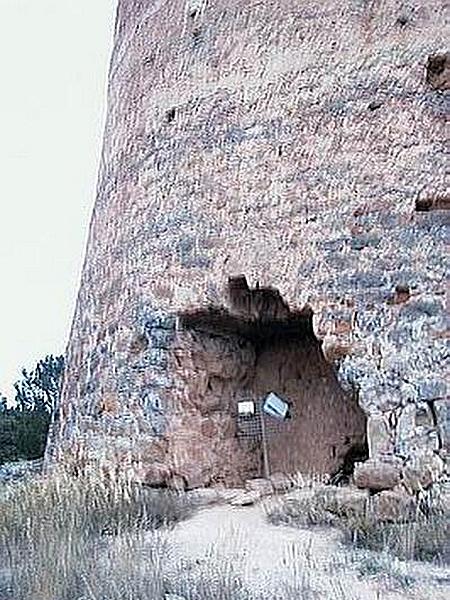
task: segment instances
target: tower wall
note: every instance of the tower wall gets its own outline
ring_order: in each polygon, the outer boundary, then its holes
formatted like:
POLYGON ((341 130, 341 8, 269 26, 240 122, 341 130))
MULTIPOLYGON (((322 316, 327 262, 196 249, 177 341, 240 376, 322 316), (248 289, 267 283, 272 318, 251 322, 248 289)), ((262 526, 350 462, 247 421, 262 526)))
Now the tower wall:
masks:
MULTIPOLYGON (((78 299, 68 346, 62 396, 48 448, 48 457, 100 462, 105 460, 158 481, 197 470, 192 480, 203 484, 212 458, 207 449, 215 439, 219 450, 228 444, 221 463, 230 465, 230 480, 242 476, 238 464, 254 468, 255 457, 242 452, 231 431, 225 444, 214 426, 204 426, 205 411, 191 412, 193 392, 186 383, 187 361, 194 359, 193 378, 209 371, 184 348, 190 333, 180 330, 180 315, 213 308, 231 310, 227 294, 228 279, 244 274, 251 288, 276 288, 292 314, 311 307, 314 332, 345 393, 355 395, 367 418, 369 448, 373 460, 395 460, 403 468, 444 452, 448 440, 448 392, 445 381, 447 326, 445 307, 446 273, 444 127, 446 93, 427 79, 428 56, 445 51, 443 4, 438 0, 414 0, 405 5, 396 1, 246 1, 120 0, 109 83, 108 110, 97 194, 78 299), (178 421, 185 414, 183 446, 174 451, 173 439, 180 439, 178 421), (181 454, 192 467, 179 468, 181 454)), ((223 346, 215 354, 223 368, 223 346)))

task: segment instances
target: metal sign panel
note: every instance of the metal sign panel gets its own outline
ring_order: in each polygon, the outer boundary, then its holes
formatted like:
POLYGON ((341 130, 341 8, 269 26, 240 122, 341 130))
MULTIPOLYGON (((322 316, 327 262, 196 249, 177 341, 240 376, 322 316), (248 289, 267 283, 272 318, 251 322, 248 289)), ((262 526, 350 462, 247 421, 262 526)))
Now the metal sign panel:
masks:
POLYGON ((247 415, 254 415, 255 413, 255 403, 252 401, 241 401, 239 402, 238 403, 238 415, 242 416, 247 415))
POLYGON ((263 406, 263 411, 268 414, 276 418, 281 419, 286 419, 288 415, 289 405, 275 394, 274 392, 270 392, 265 399, 263 406))

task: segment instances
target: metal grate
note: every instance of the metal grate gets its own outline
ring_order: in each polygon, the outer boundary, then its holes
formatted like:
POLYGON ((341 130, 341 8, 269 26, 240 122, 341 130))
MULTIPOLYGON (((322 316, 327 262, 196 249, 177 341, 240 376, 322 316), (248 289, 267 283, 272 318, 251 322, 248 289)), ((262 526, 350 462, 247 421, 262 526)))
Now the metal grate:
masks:
POLYGON ((253 402, 254 406, 254 413, 247 415, 240 415, 236 410, 237 430, 237 435, 239 438, 261 440, 264 426, 266 435, 271 436, 282 434, 286 427, 286 422, 266 414, 262 410, 262 406, 264 402, 264 398, 253 398, 247 397, 245 398, 240 398, 238 402, 253 402))
POLYGON ((239 399, 238 405, 242 402, 253 403, 253 412, 245 415, 239 414, 239 410, 237 410, 237 437, 241 439, 260 443, 263 455, 263 469, 262 476, 268 478, 270 475, 270 462, 268 445, 267 441, 269 437, 281 434, 285 429, 286 425, 285 421, 266 414, 262 408, 266 398, 255 398, 248 396, 239 399))

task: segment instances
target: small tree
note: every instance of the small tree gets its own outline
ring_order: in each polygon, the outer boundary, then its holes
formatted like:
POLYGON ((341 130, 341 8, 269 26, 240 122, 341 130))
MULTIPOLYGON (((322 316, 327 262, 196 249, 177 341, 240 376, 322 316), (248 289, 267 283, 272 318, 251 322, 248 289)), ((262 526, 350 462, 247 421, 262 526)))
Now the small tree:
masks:
POLYGON ((57 356, 49 355, 38 362, 34 370, 29 372, 25 369, 22 370, 22 379, 14 384, 16 392, 15 401, 20 410, 25 411, 44 411, 51 414, 56 407, 56 403, 59 397, 62 375, 64 367, 64 360, 63 356, 57 356))
POLYGON ((52 413, 55 409, 59 398, 62 375, 64 367, 64 360, 62 356, 48 355, 37 363, 33 371, 22 370, 22 379, 14 384, 15 392, 15 408, 8 408, 6 398, 0 395, 0 463, 7 461, 21 459, 33 459, 43 456, 52 413))

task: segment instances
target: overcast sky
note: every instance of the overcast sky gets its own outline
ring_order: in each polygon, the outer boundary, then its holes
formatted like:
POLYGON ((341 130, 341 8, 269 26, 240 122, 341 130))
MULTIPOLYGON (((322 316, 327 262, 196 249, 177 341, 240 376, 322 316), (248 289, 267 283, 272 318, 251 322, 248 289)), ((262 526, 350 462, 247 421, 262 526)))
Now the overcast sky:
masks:
POLYGON ((90 215, 93 206, 105 107, 106 78, 112 42, 116 0, 0 0, 0 391, 12 398, 12 384, 20 375, 21 367, 32 368, 37 360, 49 353, 63 353, 66 344, 76 296, 90 215))

